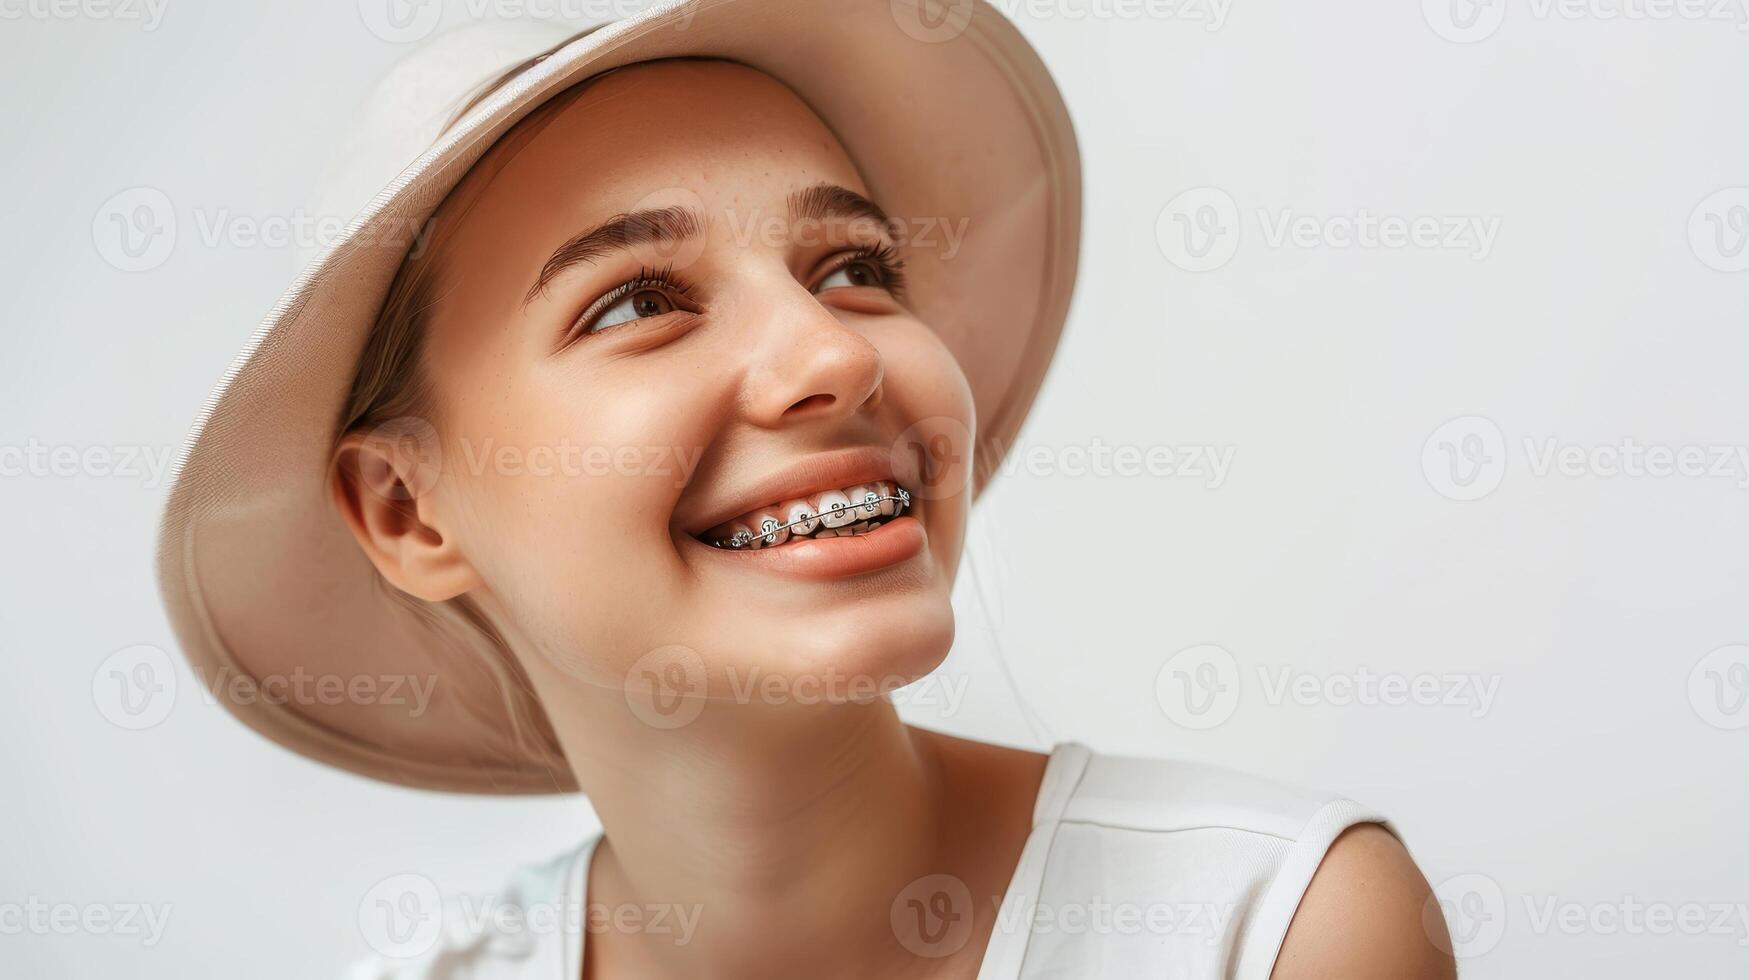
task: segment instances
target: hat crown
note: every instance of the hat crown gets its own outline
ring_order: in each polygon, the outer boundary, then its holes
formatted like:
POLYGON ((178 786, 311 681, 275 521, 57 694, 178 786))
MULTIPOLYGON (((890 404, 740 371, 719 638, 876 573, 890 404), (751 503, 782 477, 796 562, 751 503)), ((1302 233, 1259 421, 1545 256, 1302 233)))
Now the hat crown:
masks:
MULTIPOLYGON (((576 33, 582 27, 548 20, 526 18, 479 22, 435 35, 395 62, 364 99, 311 194, 308 213, 327 226, 345 226, 441 136, 447 122, 473 92, 506 69, 553 46, 576 33)), ((316 259, 325 242, 300 239, 294 258, 300 270, 316 259)))

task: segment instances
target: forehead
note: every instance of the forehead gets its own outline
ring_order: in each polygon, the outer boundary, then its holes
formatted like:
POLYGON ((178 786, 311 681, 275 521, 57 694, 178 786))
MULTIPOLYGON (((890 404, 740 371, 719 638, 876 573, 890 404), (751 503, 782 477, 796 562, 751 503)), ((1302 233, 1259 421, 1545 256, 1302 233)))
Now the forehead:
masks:
POLYGON ((631 65, 593 80, 536 111, 503 136, 470 172, 439 211, 438 221, 452 224, 446 236, 458 250, 485 244, 499 250, 509 229, 520 242, 539 238, 548 250, 574 232, 680 187, 715 207, 767 206, 795 189, 826 182, 868 192, 852 162, 831 131, 797 95, 774 78, 749 67, 724 61, 668 60, 631 65), (544 226, 558 237, 539 235, 544 226))

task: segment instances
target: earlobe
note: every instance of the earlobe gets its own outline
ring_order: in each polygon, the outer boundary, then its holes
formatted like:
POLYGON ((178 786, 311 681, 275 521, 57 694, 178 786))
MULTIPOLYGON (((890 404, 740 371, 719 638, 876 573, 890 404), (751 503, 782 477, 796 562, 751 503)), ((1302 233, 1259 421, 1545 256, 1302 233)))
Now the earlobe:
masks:
POLYGON ((370 433, 349 433, 335 449, 330 465, 329 490, 338 510, 365 555, 392 586, 431 603, 456 597, 482 584, 452 536, 445 533, 436 514, 434 465, 416 452, 410 454, 400 440, 380 438, 370 433))

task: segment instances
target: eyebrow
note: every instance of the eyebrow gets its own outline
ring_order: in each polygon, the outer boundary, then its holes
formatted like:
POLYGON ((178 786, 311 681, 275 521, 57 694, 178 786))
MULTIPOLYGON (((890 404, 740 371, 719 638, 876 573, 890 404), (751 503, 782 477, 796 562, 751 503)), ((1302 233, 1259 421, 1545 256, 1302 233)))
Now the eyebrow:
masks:
MULTIPOLYGON (((564 242, 547 260, 522 302, 524 308, 556 278, 579 263, 592 262, 606 255, 647 244, 670 244, 698 237, 705 229, 705 218, 697 209, 672 206, 620 213, 564 242)), ((820 183, 787 195, 790 222, 864 219, 876 222, 884 232, 890 222, 886 213, 874 201, 839 185, 820 183)))

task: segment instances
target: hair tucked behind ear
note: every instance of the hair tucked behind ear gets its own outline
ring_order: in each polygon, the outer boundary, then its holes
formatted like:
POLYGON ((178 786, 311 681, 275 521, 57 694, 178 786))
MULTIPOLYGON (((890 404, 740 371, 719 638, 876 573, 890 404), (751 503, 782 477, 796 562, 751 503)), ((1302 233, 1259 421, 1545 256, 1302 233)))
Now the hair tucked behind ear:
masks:
MULTIPOLYGON (((429 383, 423 368, 424 338, 441 271, 440 241, 433 241, 435 218, 426 221, 394 277, 377 318, 368 334, 336 433, 336 443, 353 433, 369 432, 402 418, 436 421, 429 383)), ((505 717, 499 721, 515 750, 556 772, 568 767, 549 720, 507 641, 476 603, 464 595, 439 603, 427 602, 398 590, 379 577, 377 585, 433 633, 433 649, 452 656, 477 657, 494 686, 505 717)), ((447 121, 444 132, 492 94, 569 43, 605 25, 595 25, 489 79, 447 121)), ((527 131, 529 123, 548 118, 571 99, 561 95, 546 102, 513 128, 527 131)), ((458 707, 476 706, 474 698, 456 697, 458 707)))

